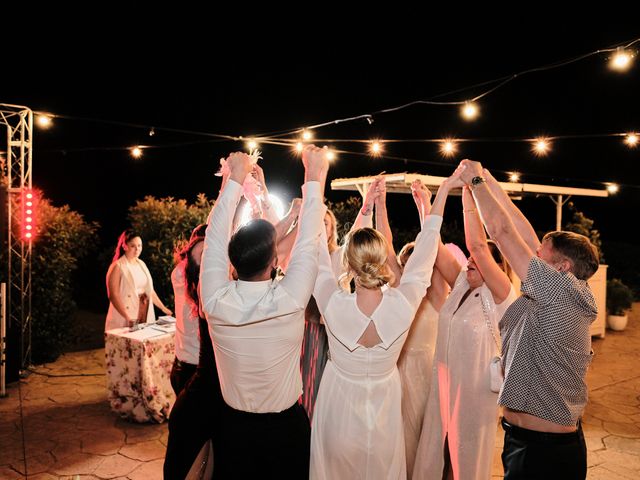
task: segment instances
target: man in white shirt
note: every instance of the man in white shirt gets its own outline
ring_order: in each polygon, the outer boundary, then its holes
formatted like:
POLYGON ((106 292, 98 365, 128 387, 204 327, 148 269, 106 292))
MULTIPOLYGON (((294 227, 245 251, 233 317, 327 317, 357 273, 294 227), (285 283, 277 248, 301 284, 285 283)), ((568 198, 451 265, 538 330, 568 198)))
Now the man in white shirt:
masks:
POLYGON ((324 213, 323 194, 328 166, 325 150, 310 145, 304 149, 302 159, 306 170, 299 232, 292 253, 286 276, 280 280, 273 278, 277 263, 275 231, 272 225, 263 220, 255 220, 240 228, 230 239, 234 212, 242 194, 242 184, 252 169, 249 155, 234 152, 227 159, 231 174, 217 201, 206 233, 200 279, 202 306, 207 318, 214 347, 221 387, 225 402, 231 407, 225 415, 224 425, 216 433, 223 436, 216 451, 215 478, 304 478, 308 477, 310 429, 307 415, 298 402, 302 389, 299 361, 304 327, 304 310, 312 293, 318 269, 318 251, 324 213), (238 281, 229 281, 229 260, 237 273, 238 281))

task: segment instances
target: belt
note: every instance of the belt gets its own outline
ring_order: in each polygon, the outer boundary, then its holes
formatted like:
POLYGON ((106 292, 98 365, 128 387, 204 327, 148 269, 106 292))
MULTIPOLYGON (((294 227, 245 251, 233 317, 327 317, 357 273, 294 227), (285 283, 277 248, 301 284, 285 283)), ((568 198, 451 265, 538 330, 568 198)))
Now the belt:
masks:
POLYGON ((577 431, 565 433, 553 433, 536 431, 516 426, 509 423, 503 418, 501 420, 501 424, 505 432, 517 439, 529 441, 551 443, 561 444, 570 443, 579 440, 583 435, 580 422, 579 421, 577 431))
POLYGON ((175 358, 174 365, 180 368, 197 368, 197 365, 179 360, 176 356, 175 358))

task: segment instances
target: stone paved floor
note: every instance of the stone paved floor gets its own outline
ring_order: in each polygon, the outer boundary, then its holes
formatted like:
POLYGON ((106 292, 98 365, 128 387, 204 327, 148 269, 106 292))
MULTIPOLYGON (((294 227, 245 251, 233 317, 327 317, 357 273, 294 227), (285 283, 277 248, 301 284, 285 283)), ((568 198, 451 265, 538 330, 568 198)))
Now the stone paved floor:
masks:
MULTIPOLYGON (((54 363, 37 367, 37 371, 51 376, 32 374, 25 379, 8 387, 8 397, 0 400, 0 480, 25 479, 160 479, 167 438, 167 424, 135 424, 121 420, 110 412, 106 397, 103 349, 66 354, 54 363)), ((629 326, 625 332, 608 332, 604 340, 594 339, 595 359, 588 375, 590 398, 583 424, 589 452, 589 479, 596 480, 636 479, 640 474, 640 303, 636 303, 630 317, 629 326)), ((502 444, 502 432, 498 431, 492 478, 501 478, 502 472, 499 455, 502 444)))

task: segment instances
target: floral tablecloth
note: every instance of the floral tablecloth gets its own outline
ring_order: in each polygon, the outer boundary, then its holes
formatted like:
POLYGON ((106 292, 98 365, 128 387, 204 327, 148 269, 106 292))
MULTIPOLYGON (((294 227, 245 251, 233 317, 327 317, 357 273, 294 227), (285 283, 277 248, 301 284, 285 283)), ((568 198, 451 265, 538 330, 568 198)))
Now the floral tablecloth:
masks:
POLYGON ((170 383, 170 374, 175 355, 174 341, 175 329, 163 332, 150 327, 130 333, 128 328, 120 328, 105 332, 105 348, 108 396, 112 410, 124 418, 138 422, 154 421, 160 423, 166 420, 175 400, 175 395, 170 383))

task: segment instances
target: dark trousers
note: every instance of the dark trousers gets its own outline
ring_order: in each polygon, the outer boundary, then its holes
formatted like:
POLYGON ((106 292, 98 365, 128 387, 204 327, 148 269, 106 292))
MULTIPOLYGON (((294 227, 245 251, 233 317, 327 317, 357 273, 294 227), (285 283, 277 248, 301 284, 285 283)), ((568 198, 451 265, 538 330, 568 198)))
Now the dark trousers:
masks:
POLYGON ((163 469, 165 480, 183 480, 191 467, 202 446, 211 438, 214 443, 214 452, 216 447, 216 441, 221 440, 218 431, 221 422, 220 418, 224 413, 226 408, 214 373, 198 370, 178 397, 171 412, 169 420, 169 433, 167 447, 163 469))
POLYGON ((309 475, 310 439, 310 426, 307 414, 302 406, 296 402, 293 406, 279 413, 250 413, 227 408, 224 414, 224 431, 221 435, 220 445, 214 444, 214 479, 278 479, 305 480, 309 475))
POLYGON ((587 471, 587 457, 586 446, 581 426, 579 424, 576 432, 566 433, 548 433, 534 431, 511 425, 502 419, 502 426, 505 432, 503 453, 502 458, 505 480, 537 479, 546 480, 560 479, 565 480, 585 480, 587 471))
POLYGON ((170 383, 177 397, 196 371, 198 365, 180 361, 176 356, 170 375, 170 383))

